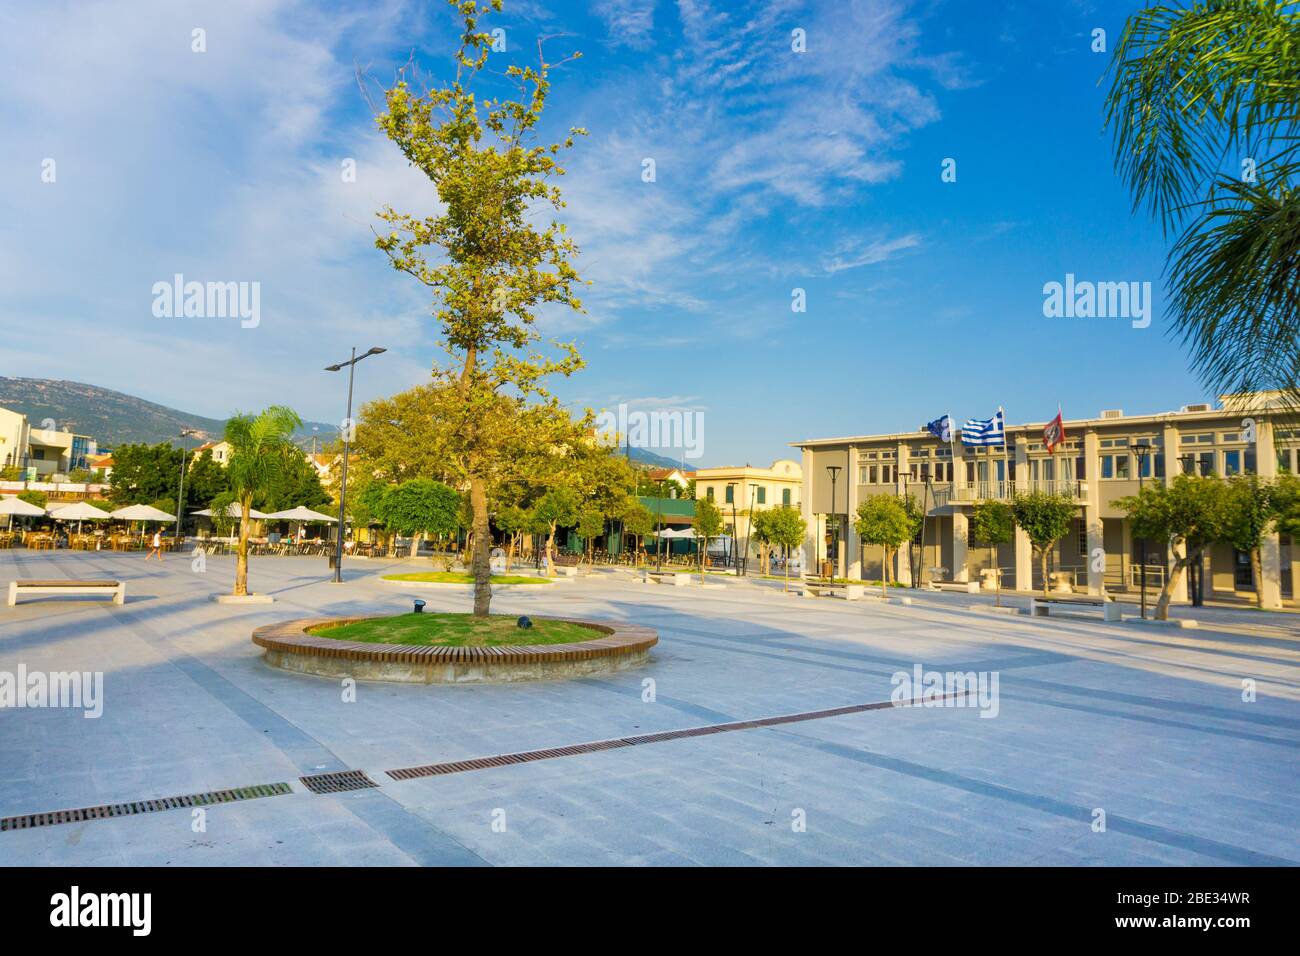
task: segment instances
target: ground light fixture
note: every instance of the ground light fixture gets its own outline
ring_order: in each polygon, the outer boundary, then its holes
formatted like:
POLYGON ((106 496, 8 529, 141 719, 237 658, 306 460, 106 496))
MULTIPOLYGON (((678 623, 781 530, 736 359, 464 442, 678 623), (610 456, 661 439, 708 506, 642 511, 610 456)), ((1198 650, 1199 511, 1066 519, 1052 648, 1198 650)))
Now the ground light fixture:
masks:
POLYGON ((354 346, 350 360, 325 367, 325 371, 336 372, 340 371, 345 367, 349 368, 347 410, 342 431, 344 441, 340 487, 339 522, 334 568, 333 583, 342 583, 341 569, 344 549, 344 541, 346 525, 345 512, 347 475, 350 441, 352 429, 352 408, 354 373, 356 363, 367 357, 383 353, 387 349, 380 347, 373 347, 358 357, 354 346))

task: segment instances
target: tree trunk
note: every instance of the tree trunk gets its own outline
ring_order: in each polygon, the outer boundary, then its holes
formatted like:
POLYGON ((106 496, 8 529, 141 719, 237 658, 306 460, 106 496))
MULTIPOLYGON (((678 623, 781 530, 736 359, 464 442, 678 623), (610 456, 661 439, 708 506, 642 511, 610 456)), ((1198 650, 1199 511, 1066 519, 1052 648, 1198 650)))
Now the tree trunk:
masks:
POLYGON ((413 535, 410 553, 410 558, 416 558, 418 554, 419 546, 421 539, 424 537, 423 532, 413 535))
POLYGON ((251 520, 249 514, 252 498, 251 494, 240 498, 241 511, 234 586, 233 595, 238 596, 247 596, 248 546, 251 529, 251 520))
POLYGON ((1168 619, 1168 609, 1170 605, 1173 593, 1181 579, 1185 569, 1193 562, 1195 556, 1187 556, 1180 558, 1176 558, 1173 569, 1167 578, 1159 596, 1155 610, 1155 619, 1163 621, 1168 619))
POLYGON ((888 547, 882 545, 882 598, 887 600, 888 594, 887 589, 890 559, 890 555, 888 547))
POLYGON ((1045 547, 1040 550, 1040 571, 1042 582, 1043 596, 1046 597, 1049 593, 1049 574, 1048 570, 1049 554, 1045 547))
POLYGON ((545 554, 547 561, 547 569, 548 575, 555 575, 555 565, 554 542, 556 530, 556 524, 552 522, 545 546, 545 554))
POLYGON ((475 544, 471 559, 474 582, 474 608, 473 613, 475 617, 486 617, 489 613, 491 597, 491 583, 490 555, 487 548, 481 545, 489 536, 489 516, 485 481, 480 477, 470 477, 470 496, 475 544))
POLYGON ((1253 581, 1255 593, 1255 602, 1257 607, 1262 609, 1264 605, 1263 596, 1263 578, 1261 548, 1255 547, 1250 552, 1253 581))

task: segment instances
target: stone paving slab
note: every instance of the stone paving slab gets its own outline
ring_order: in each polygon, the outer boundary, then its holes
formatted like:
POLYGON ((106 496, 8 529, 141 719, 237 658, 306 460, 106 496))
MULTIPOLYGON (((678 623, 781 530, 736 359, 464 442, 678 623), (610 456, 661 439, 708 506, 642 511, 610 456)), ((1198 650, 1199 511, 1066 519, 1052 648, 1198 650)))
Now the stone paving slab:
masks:
MULTIPOLYGON (((1206 609, 1199 632, 1142 628, 1085 621, 996 617, 969 612, 950 595, 919 595, 914 607, 792 599, 771 588, 657 589, 600 574, 545 593, 505 590, 494 599, 494 611, 631 621, 658 629, 661 642, 643 668, 588 679, 516 685, 453 687, 362 683, 349 704, 338 681, 285 673, 266 667, 248 637, 255 626, 302 616, 398 613, 409 609, 409 598, 377 583, 378 575, 427 562, 349 562, 346 585, 331 585, 323 559, 252 559, 252 586, 276 596, 273 606, 227 607, 209 600, 230 585, 233 558, 210 558, 202 574, 177 554, 159 566, 129 554, 2 551, 0 578, 115 577, 129 583, 126 607, 59 598, 0 610, 0 670, 103 670, 105 707, 98 720, 65 709, 0 710, 0 816, 283 781, 326 770, 367 769, 381 789, 324 796, 300 793, 208 808, 206 833, 193 833, 188 809, 0 834, 0 857, 17 864, 585 865, 1006 864, 1142 865, 1300 862, 1300 828, 1292 804, 1300 777, 1300 617, 1270 614, 1252 637, 1249 612, 1206 609), (389 769, 887 700, 893 673, 924 669, 998 672, 999 716, 953 707, 891 709, 403 782, 382 775, 389 769), (1092 832, 1091 810, 1107 810, 1108 832, 1092 832), (1257 681, 1259 700, 1242 702, 1241 679, 1257 681), (806 832, 791 828, 794 809, 807 812, 806 832), (493 810, 504 810, 505 832, 492 829, 493 810)), ((469 611, 470 596, 427 591, 429 610, 469 611)))

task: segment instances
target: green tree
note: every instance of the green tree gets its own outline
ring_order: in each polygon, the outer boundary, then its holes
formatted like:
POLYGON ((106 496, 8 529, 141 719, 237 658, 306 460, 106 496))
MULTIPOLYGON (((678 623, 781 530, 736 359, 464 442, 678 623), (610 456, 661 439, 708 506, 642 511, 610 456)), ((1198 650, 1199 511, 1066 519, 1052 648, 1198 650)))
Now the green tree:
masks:
POLYGON ((1277 478, 1274 487, 1274 502, 1277 515, 1278 531, 1291 537, 1293 549, 1300 546, 1300 477, 1285 472, 1277 478))
POLYGON ((765 522, 766 531, 772 544, 783 548, 785 552, 785 589, 788 593, 789 571, 789 556, 792 551, 800 546, 806 533, 807 523, 798 511, 788 506, 779 506, 759 513, 767 515, 765 522))
POLYGON ((1175 551, 1174 569, 1168 576, 1157 603, 1156 620, 1167 620, 1170 600, 1188 566, 1199 561, 1206 548, 1225 537, 1228 486, 1217 478, 1186 475, 1179 475, 1171 485, 1153 483, 1145 486, 1139 494, 1116 500, 1115 504, 1130 516, 1135 535, 1166 544, 1175 551))
MULTIPOLYGON (((540 353, 534 319, 539 308, 555 304, 582 311, 576 292, 580 279, 570 262, 577 248, 557 221, 539 228, 535 221, 547 203, 557 211, 564 203, 552 178, 564 174, 556 156, 573 145, 576 129, 560 142, 539 145, 536 132, 549 91, 552 65, 541 59, 536 68, 508 65, 504 79, 516 86, 516 98, 478 99, 472 86, 487 64, 493 38, 477 26, 481 15, 501 9, 501 0, 482 5, 472 0, 448 0, 463 23, 453 83, 421 93, 413 91, 404 76, 385 93, 386 110, 376 118, 381 130, 434 185, 441 203, 433 216, 402 214, 387 206, 378 214, 390 229, 375 240, 394 268, 415 278, 435 294, 434 314, 447 355, 446 366, 435 366, 435 385, 443 391, 442 439, 468 487, 475 541, 489 541, 489 495, 498 471, 510 468, 510 446, 519 439, 530 400, 554 408, 541 383, 548 374, 571 374, 583 365, 574 345, 559 346, 559 356, 551 359, 540 353)), ((489 549, 475 547, 472 565, 475 582, 474 615, 487 616, 491 599, 489 549)))
POLYGON ((892 495, 883 494, 870 496, 858 506, 854 527, 865 544, 882 546, 882 595, 887 594, 890 566, 893 556, 900 547, 915 536, 915 522, 904 501, 892 495))
POLYGON ((211 521, 216 535, 223 538, 232 536, 235 526, 235 519, 230 514, 230 505, 238 505, 238 497, 232 490, 224 490, 213 498, 208 507, 212 514, 211 521))
POLYGON ((16 497, 20 500, 37 507, 42 508, 46 508, 48 504, 48 497, 46 493, 35 489, 27 489, 17 493, 16 497))
MULTIPOLYGON (((769 559, 771 549, 773 545, 772 530, 772 514, 775 509, 765 509, 752 512, 749 529, 750 534, 759 545, 759 574, 764 575, 770 573, 769 559)), ((738 529, 733 529, 733 535, 738 537, 738 529)))
POLYGON ((1167 234, 1180 232, 1168 260, 1175 330, 1190 345, 1194 367, 1217 393, 1281 388, 1294 400, 1300 395, 1300 156, 1296 137, 1300 96, 1300 10, 1292 0, 1204 0, 1186 8, 1154 6, 1130 16, 1112 60, 1107 125, 1113 129, 1115 166, 1133 195, 1135 208, 1147 207, 1167 234))
POLYGON ((633 497, 631 503, 623 512, 621 517, 622 527, 625 533, 633 537, 637 565, 639 565, 643 541, 654 529, 654 515, 642 504, 633 497))
POLYGON ((380 500, 377 515, 387 527, 398 533, 412 537, 411 557, 417 555, 420 537, 428 536, 433 539, 440 539, 457 531, 461 524, 461 496, 453 488, 432 479, 423 478, 409 480, 387 490, 380 500))
POLYGON ((583 540, 588 561, 589 568, 594 565, 593 549, 595 538, 604 533, 606 525, 606 518, 604 512, 593 506, 588 506, 580 511, 577 519, 576 528, 577 533, 583 540))
POLYGON ((282 511, 301 506, 318 510, 330 504, 331 499, 322 486, 318 472, 303 453, 295 449, 296 453, 289 454, 284 468, 272 485, 259 493, 253 504, 259 510, 270 512, 282 511))
POLYGON ((983 543, 989 547, 991 566, 994 570, 995 586, 995 606, 1000 606, 1000 587, 1001 575, 997 560, 997 546, 1009 543, 1014 539, 1015 519, 1013 508, 1007 502, 991 499, 987 499, 976 504, 971 515, 971 525, 975 539, 983 543))
POLYGON ((1258 608, 1263 606, 1263 575, 1261 549, 1265 539, 1273 530, 1279 517, 1280 496, 1274 485, 1253 474, 1239 474, 1228 479, 1224 505, 1224 538, 1236 549, 1249 554, 1255 586, 1255 598, 1258 608))
POLYGON ((572 527, 578 522, 580 504, 578 496, 572 488, 567 486, 559 486, 548 491, 538 499, 532 510, 532 515, 535 527, 540 526, 546 535, 545 552, 549 559, 551 573, 554 573, 555 553, 555 538, 557 529, 561 527, 572 527))
POLYGON ((109 498, 119 506, 134 504, 145 504, 176 493, 179 484, 182 450, 164 442, 155 445, 131 444, 121 446, 114 451, 114 468, 110 478, 109 498))
POLYGON ((186 469, 185 484, 186 512, 206 508, 215 497, 229 489, 229 481, 224 467, 213 459, 210 448, 196 454, 192 453, 186 469))
POLYGON ((248 543, 251 527, 252 502, 258 494, 275 485, 292 465, 293 457, 302 453, 292 444, 292 433, 303 424, 300 418, 290 407, 271 406, 254 416, 237 413, 225 423, 224 439, 232 448, 226 469, 231 490, 240 507, 238 547, 233 595, 240 596, 247 595, 248 543))
POLYGON ((1069 533, 1078 508, 1069 496, 1036 491, 1015 495, 1011 506, 1015 524, 1025 532, 1039 558, 1042 589, 1045 596, 1049 593, 1049 561, 1052 549, 1058 541, 1069 533))
POLYGON ((696 501, 692 522, 692 526, 697 535, 697 545, 699 549, 699 556, 702 584, 703 580, 705 558, 710 540, 722 534, 724 527, 724 522, 721 513, 715 503, 711 499, 705 498, 696 501))
POLYGON ((506 537, 507 542, 506 565, 507 574, 510 569, 521 538, 526 529, 528 521, 528 515, 524 508, 512 504, 500 508, 495 512, 494 521, 497 527, 506 537))

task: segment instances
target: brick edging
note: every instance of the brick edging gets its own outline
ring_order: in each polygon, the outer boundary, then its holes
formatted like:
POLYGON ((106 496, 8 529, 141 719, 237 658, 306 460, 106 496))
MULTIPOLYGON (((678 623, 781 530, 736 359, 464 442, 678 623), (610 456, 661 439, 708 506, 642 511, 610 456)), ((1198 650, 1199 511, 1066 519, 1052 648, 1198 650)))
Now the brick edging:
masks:
POLYGON ((252 642, 269 650, 339 659, 383 663, 442 664, 451 663, 516 664, 578 661, 643 652, 658 643, 657 632, 651 628, 619 622, 604 622, 535 616, 534 620, 553 620, 587 627, 604 635, 589 641, 543 645, 510 645, 478 647, 421 646, 344 641, 305 633, 310 628, 323 625, 338 626, 375 619, 371 617, 346 618, 304 618, 256 628, 252 634, 252 642))

